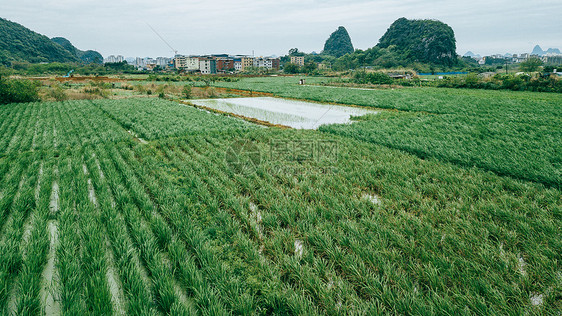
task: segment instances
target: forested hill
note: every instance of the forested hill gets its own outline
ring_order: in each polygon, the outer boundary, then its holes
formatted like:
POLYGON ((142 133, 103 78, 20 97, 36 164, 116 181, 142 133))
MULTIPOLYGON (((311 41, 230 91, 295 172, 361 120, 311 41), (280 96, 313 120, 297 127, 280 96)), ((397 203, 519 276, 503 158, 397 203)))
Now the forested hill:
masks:
POLYGON ((405 18, 400 18, 394 22, 380 39, 377 45, 366 50, 357 49, 353 53, 344 55, 332 62, 332 69, 339 70, 354 69, 366 66, 371 66, 384 68, 411 67, 419 71, 431 71, 432 68, 447 69, 458 66, 459 60, 456 50, 456 43, 454 32, 451 27, 444 23, 436 20, 409 20, 405 18))
POLYGON ((351 39, 346 29, 341 25, 335 32, 333 32, 326 42, 324 48, 323 53, 329 55, 336 57, 339 57, 349 53, 353 53, 354 49, 352 44, 351 39))
POLYGON ((444 23, 436 20, 409 20, 405 18, 400 18, 393 23, 382 37, 377 45, 380 48, 388 48, 393 46, 396 53, 402 56, 401 57, 413 62, 429 63, 450 66, 456 63, 457 58, 456 49, 456 42, 454 32, 451 27, 444 23))
POLYGON ((93 51, 83 52, 77 50, 72 52, 45 36, 35 32, 17 23, 1 18, 0 19, 0 64, 9 64, 14 61, 25 61, 33 63, 48 62, 91 62, 82 60, 78 55, 80 52, 84 54, 88 53, 88 58, 93 60, 102 56, 98 53, 93 51))
POLYGON ((103 56, 99 53, 95 51, 91 50, 86 51, 82 51, 75 47, 70 41, 65 38, 61 37, 57 37, 50 39, 54 42, 60 45, 68 51, 70 52, 76 57, 85 63, 103 63, 103 56))

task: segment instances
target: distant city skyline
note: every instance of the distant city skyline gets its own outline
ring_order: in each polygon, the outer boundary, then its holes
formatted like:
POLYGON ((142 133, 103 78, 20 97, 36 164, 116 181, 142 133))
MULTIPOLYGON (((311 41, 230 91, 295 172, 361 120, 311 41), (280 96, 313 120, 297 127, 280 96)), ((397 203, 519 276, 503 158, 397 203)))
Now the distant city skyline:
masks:
POLYGON ((390 24, 400 17, 412 19, 437 19, 452 27, 457 41, 457 53, 462 56, 468 51, 481 55, 530 53, 537 43, 545 50, 549 48, 562 48, 562 27, 557 13, 562 12, 562 0, 512 1, 501 0, 491 3, 482 0, 464 1, 437 0, 433 1, 409 0, 397 2, 390 0, 306 0, 302 1, 292 0, 278 1, 266 0, 244 4, 222 0, 192 0, 188 1, 170 0, 164 4, 150 0, 97 1, 73 0, 21 0, 3 5, 1 16, 49 37, 61 36, 67 38, 78 48, 84 50, 92 49, 98 51, 105 57, 112 55, 122 55, 126 57, 171 57, 175 54, 150 28, 149 23, 179 54, 190 55, 216 54, 223 53, 260 56, 284 55, 293 47, 305 52, 321 52, 326 38, 341 25, 348 30, 355 48, 366 49, 375 46, 390 24))

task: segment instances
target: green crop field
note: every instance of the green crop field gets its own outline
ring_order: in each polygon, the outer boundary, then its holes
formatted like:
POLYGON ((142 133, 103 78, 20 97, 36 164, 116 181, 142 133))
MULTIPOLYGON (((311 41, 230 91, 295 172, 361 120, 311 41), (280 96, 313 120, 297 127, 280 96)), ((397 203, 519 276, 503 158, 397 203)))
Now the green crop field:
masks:
MULTIPOLYGON (((358 124, 322 127, 322 131, 343 135, 403 150, 423 158, 431 157, 469 167, 476 166, 499 174, 542 183, 549 186, 562 187, 562 94, 543 93, 424 88, 410 88, 373 90, 297 85, 299 77, 246 78, 234 83, 222 82, 216 84, 224 87, 269 92, 277 96, 324 102, 331 102, 377 108, 399 110, 399 112, 373 116, 358 124)), ((307 78, 307 83, 318 84, 330 81, 330 78, 307 78)))
POLYGON ((555 95, 422 89, 370 91, 291 86, 292 78, 257 78, 227 84, 232 87, 266 91, 290 97, 400 109, 350 125, 324 127, 319 131, 285 130, 257 127, 239 119, 202 111, 173 102, 154 99, 75 101, 0 106, 0 309, 3 314, 81 315, 86 314, 176 315, 429 314, 559 314, 562 309, 562 197, 560 189, 560 97, 555 95), (478 137, 497 130, 496 137, 478 137))

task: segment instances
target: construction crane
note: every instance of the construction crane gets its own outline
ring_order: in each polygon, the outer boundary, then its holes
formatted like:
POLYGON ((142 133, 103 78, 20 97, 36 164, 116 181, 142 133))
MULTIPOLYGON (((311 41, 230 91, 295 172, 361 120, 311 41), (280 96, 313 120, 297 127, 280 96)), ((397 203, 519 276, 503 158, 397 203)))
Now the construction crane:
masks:
POLYGON ((155 34, 171 49, 174 53, 174 57, 176 57, 178 55, 178 51, 176 50, 162 37, 150 24, 146 23, 155 34))
POLYGON ((70 70, 65 76, 62 77, 65 78, 69 78, 74 71, 74 69, 70 70))

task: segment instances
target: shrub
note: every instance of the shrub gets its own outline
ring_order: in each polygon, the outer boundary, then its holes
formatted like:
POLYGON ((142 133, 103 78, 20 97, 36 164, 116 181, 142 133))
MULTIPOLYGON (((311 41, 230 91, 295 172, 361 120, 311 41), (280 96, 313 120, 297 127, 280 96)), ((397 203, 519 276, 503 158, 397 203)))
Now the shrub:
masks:
POLYGON ((68 97, 63 89, 58 85, 57 86, 51 87, 48 91, 47 95, 51 98, 57 101, 63 101, 68 99, 68 97))
POLYGON ((38 83, 33 81, 21 80, 16 80, 4 79, 0 77, 0 104, 16 103, 29 102, 33 102, 39 100, 38 91, 38 83))
POLYGON ((354 74, 354 79, 357 83, 361 83, 382 84, 392 84, 393 82, 392 78, 390 78, 387 74, 380 72, 376 72, 368 73, 364 71, 359 71, 354 74))
POLYGON ((186 99, 190 99, 192 94, 192 89, 190 85, 185 85, 182 90, 183 97, 186 99))

